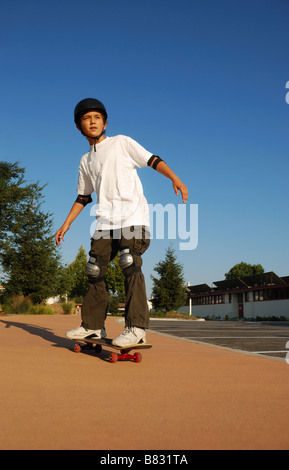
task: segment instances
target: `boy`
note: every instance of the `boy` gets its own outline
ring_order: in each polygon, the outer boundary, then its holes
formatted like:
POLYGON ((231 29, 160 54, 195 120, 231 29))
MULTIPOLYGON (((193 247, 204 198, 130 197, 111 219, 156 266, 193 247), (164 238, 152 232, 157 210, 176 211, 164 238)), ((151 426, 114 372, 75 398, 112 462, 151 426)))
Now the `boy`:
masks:
POLYGON ((105 278, 108 263, 120 252, 119 263, 125 277, 126 306, 125 311, 125 327, 122 333, 113 340, 113 344, 125 347, 146 341, 145 329, 149 326, 149 318, 144 277, 141 270, 143 253, 147 250, 150 242, 147 227, 149 223, 149 215, 147 202, 143 194, 142 186, 135 167, 149 166, 172 180, 174 190, 177 195, 181 192, 183 202, 187 202, 188 192, 186 187, 165 163, 163 160, 149 152, 131 138, 121 135, 106 138, 105 133, 107 122, 107 111, 101 102, 92 98, 79 101, 74 111, 74 118, 77 129, 87 138, 90 145, 90 151, 82 157, 79 167, 78 188, 78 196, 65 222, 56 234, 56 245, 60 244, 72 223, 86 205, 92 201, 91 194, 95 191, 97 195, 96 216, 97 223, 95 232, 91 240, 91 248, 86 269, 89 281, 89 288, 82 305, 82 326, 65 333, 68 338, 106 337, 104 325, 107 311, 108 293, 105 278))

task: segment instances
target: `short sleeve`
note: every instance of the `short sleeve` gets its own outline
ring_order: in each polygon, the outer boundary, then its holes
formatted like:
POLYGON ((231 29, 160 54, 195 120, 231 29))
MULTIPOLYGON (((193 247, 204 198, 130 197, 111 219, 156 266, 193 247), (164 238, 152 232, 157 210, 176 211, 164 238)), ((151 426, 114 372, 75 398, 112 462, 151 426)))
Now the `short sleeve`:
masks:
POLYGON ((89 195, 94 191, 94 187, 93 186, 90 178, 85 170, 85 168, 83 160, 81 160, 79 167, 78 180, 77 193, 83 195, 89 195))
POLYGON ((140 144, 131 138, 127 136, 127 148, 129 155, 134 162, 138 167, 145 167, 153 154, 140 145, 140 144))

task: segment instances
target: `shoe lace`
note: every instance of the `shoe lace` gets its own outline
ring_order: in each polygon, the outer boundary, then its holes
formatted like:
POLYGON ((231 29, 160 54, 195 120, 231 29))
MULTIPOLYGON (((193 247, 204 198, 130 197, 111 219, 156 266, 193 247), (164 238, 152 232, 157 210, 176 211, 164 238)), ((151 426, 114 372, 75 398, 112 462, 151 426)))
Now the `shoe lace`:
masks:
POLYGON ((122 330, 122 335, 127 335, 125 334, 133 333, 135 336, 135 333, 134 328, 130 327, 125 327, 123 331, 122 330))

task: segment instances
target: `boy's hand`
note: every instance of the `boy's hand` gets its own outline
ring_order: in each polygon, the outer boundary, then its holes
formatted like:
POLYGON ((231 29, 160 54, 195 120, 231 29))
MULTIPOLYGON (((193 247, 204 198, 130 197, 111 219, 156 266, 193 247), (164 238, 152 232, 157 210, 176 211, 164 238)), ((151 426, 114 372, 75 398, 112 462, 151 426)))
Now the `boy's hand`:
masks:
POLYGON ((188 190, 185 184, 183 183, 178 179, 175 181, 173 181, 173 187, 175 192, 177 196, 179 195, 179 191, 181 192, 183 204, 184 202, 185 204, 188 198, 188 190))
POLYGON ((70 226, 71 225, 66 224, 62 224, 64 225, 57 231, 55 238, 56 242, 56 245, 60 245, 61 244, 61 240, 64 241, 64 234, 69 230, 70 226))
POLYGON ((72 207, 70 212, 67 218, 62 226, 57 232, 55 236, 56 244, 59 245, 61 244, 61 240, 64 241, 64 235, 69 229, 72 223, 75 219, 80 213, 83 209, 84 208, 83 204, 76 202, 75 202, 72 207))

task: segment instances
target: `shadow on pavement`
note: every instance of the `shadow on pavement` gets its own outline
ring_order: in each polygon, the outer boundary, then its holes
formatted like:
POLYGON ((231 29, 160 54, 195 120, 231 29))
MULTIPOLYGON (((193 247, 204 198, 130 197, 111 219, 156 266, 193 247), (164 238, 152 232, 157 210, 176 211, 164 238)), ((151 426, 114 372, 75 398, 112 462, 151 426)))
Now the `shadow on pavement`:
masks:
POLYGON ((73 349, 73 342, 67 338, 62 337, 58 336, 50 329, 30 324, 24 323, 15 322, 1 319, 0 322, 4 324, 5 328, 9 328, 13 327, 21 329, 32 335, 38 336, 51 343, 53 347, 69 349, 73 349))

